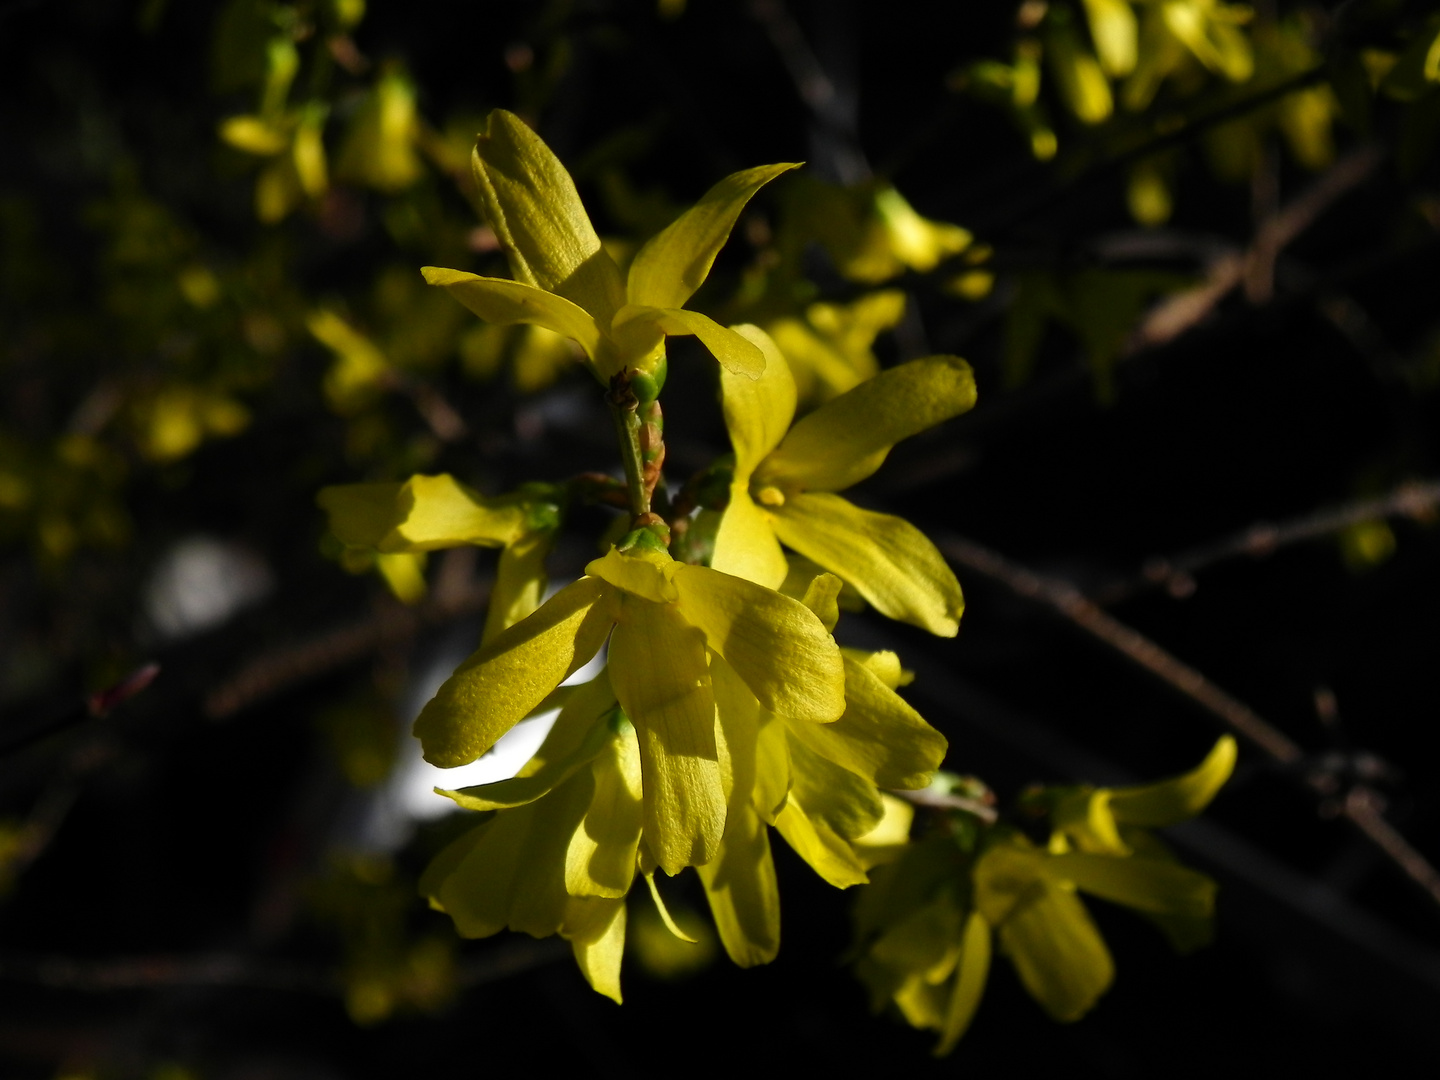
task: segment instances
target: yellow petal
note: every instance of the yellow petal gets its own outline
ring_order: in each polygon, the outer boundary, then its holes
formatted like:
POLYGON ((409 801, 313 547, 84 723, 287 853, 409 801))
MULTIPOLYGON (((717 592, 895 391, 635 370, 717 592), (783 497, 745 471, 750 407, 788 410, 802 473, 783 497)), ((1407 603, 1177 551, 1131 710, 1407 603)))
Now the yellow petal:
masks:
POLYGON ((869 881, 864 867, 857 857, 851 845, 827 826, 823 820, 811 821, 793 799, 788 801, 776 818, 775 824, 790 847, 805 860, 818 875, 836 888, 846 888, 869 881))
POLYGON ((758 347, 744 336, 699 313, 679 308, 662 308, 628 304, 616 320, 617 328, 627 323, 654 325, 669 335, 695 335, 727 371, 757 379, 763 371, 765 364, 764 355, 758 347))
POLYGON ((634 553, 622 553, 612 546, 606 555, 589 563, 586 568, 587 575, 605 581, 619 589, 659 605, 678 599, 678 591, 672 580, 675 564, 668 556, 637 547, 634 553))
POLYGON ((1024 987, 1054 1020, 1065 1022, 1077 1020, 1092 1007, 1113 981, 1114 970, 1109 951, 1081 901, 1070 891, 1055 885, 1043 884, 1014 909, 1010 917, 998 928, 1001 948, 1012 961, 1024 987))
POLYGON ((1110 806, 1116 820, 1123 824, 1147 827, 1162 827, 1176 824, 1195 816, 1211 801, 1232 773, 1238 753, 1234 738, 1227 735, 1221 737, 1203 762, 1195 769, 1179 777, 1153 784, 1113 789, 1110 796, 1110 806))
POLYGON ((796 406, 796 385, 786 360, 769 336, 754 325, 742 324, 730 328, 757 347, 764 356, 764 370, 758 379, 721 369, 722 405, 736 459, 734 474, 737 485, 747 484, 752 473, 762 460, 780 444, 792 422, 796 406))
POLYGON ((743 968, 771 962, 778 952, 780 933, 779 892, 765 824, 751 805, 732 805, 718 858, 697 868, 722 942, 732 961, 743 968))
POLYGON ((962 359, 951 356, 935 356, 909 362, 888 370, 821 406, 794 425, 776 450, 756 470, 756 483, 811 490, 834 491, 848 487, 876 472, 895 443, 972 408, 976 394, 972 368, 962 359))
POLYGON ((943 1056, 950 1052, 969 1027, 979 1003, 987 979, 991 956, 991 928, 978 913, 972 911, 967 920, 964 932, 960 957, 957 963, 958 972, 941 1027, 941 1039, 935 1050, 935 1056, 943 1056))
POLYGON ((219 132, 221 139, 238 149, 259 156, 272 156, 281 152, 289 143, 289 137, 286 131, 273 125, 261 117, 249 115, 230 117, 221 124, 219 132))
POLYGON ((437 793, 445 795, 464 808, 477 811, 507 809, 534 802, 587 766, 605 749, 614 736, 605 723, 596 719, 583 741, 567 755, 551 759, 539 770, 529 775, 455 790, 436 788, 437 793))
MULTIPOLYGON (((1056 832, 1063 833, 1066 841, 1073 841, 1083 851, 1121 856, 1128 855, 1130 851, 1119 834, 1117 823, 1110 804, 1112 792, 1108 789, 1086 790, 1082 789, 1059 800, 1052 813, 1052 821, 1056 832)), ((1052 846, 1057 842, 1052 837, 1052 846)))
POLYGON ((1213 913, 1216 884, 1205 875, 1174 863, 1132 857, 1076 853, 1049 856, 1045 864, 1046 874, 1056 879, 1072 882, 1077 888, 1107 900, 1150 913, 1198 918, 1208 917, 1213 913))
POLYGON ((479 137, 472 158, 472 170, 485 214, 509 260, 516 279, 575 302, 605 327, 624 301, 624 287, 617 267, 602 247, 567 171, 542 140, 516 115, 499 109, 490 112, 486 132, 479 137))
POLYGON ((772 589, 778 588, 786 578, 789 567, 766 513, 754 504, 745 485, 738 481, 732 485, 730 501, 725 511, 715 537, 711 565, 715 570, 742 578, 772 589))
POLYGON ((643 821, 641 761, 636 735, 627 721, 620 732, 611 736, 591 766, 594 782, 594 795, 581 827, 573 834, 566 855, 566 888, 571 896, 623 898, 630 888, 636 868, 637 852, 643 821))
POLYGON ((673 876, 686 866, 707 863, 717 851, 724 828, 725 800, 715 736, 715 707, 702 634, 684 620, 674 605, 659 604, 628 594, 621 594, 620 620, 612 637, 609 655, 610 676, 621 705, 636 727, 643 766, 646 840, 660 867, 673 876))
POLYGON ((630 302, 661 307, 682 307, 704 281, 718 253, 725 243, 740 212, 761 186, 799 164, 777 164, 757 167, 732 174, 715 185, 691 208, 645 244, 637 254, 629 270, 627 291, 630 302))
POLYGON ((679 592, 678 606, 687 622, 703 631, 708 647, 723 656, 768 711, 788 717, 826 722, 837 718, 844 710, 844 673, 838 649, 818 618, 801 603, 749 581, 707 568, 676 564, 673 581, 679 592))
POLYGON ((567 904, 565 926, 562 931, 571 941, 576 962, 592 989, 620 1004, 622 1000, 620 981, 627 917, 624 900, 586 899, 573 898, 567 904))
POLYGON ((940 766, 947 749, 947 740, 913 709, 866 668, 845 657, 847 709, 839 720, 827 725, 790 725, 790 734, 816 753, 883 788, 918 789, 927 786, 931 774, 940 766))
POLYGON ((790 802, 797 802, 808 818, 817 823, 822 821, 838 836, 850 841, 869 834, 882 820, 885 808, 874 784, 811 750, 794 735, 796 729, 807 725, 793 721, 785 726, 790 737, 789 749, 792 772, 790 802))
POLYGON ((772 826, 787 802, 793 779, 786 722, 762 712, 758 718, 759 728, 756 741, 756 771, 753 795, 753 803, 763 819, 772 826))
POLYGON ((556 686, 596 654, 613 624, 615 613, 613 588, 592 578, 583 578, 557 593, 533 614, 486 643, 452 674, 416 719, 414 733, 421 740, 426 760, 441 767, 455 767, 477 759, 556 686))
POLYGON ((590 734, 596 721, 618 704, 606 669, 602 669, 596 678, 577 686, 562 686, 553 691, 531 711, 531 718, 558 707, 559 713, 539 748, 520 770, 518 776, 534 775, 549 764, 575 752, 590 734))
POLYGON ((552 531, 547 530, 522 535, 501 550, 488 604, 486 620, 481 639, 483 645, 499 633, 532 614, 540 605, 548 580, 543 563, 553 544, 554 536, 552 531))
POLYGON ((345 545, 374 548, 384 553, 415 552, 469 544, 498 547, 519 537, 525 529, 527 506, 513 499, 487 499, 446 474, 433 477, 417 475, 402 485, 392 483, 339 485, 322 488, 316 500, 327 512, 331 530, 345 545))
POLYGON ((811 579, 801 599, 803 604, 815 614, 827 631, 833 633, 839 617, 839 597, 844 585, 840 578, 828 573, 820 573, 811 579))
POLYGON ((960 955, 963 937, 963 914, 948 890, 934 900, 918 908, 889 927, 871 946, 870 955, 881 963, 917 977, 922 982, 934 985, 942 982, 952 973, 960 955))
POLYGON ((486 277, 446 268, 427 266, 421 269, 427 283, 445 288, 461 303, 481 318, 494 325, 527 324, 537 325, 578 342, 593 361, 600 349, 601 333, 595 319, 583 308, 570 300, 527 283, 486 277))
POLYGON ((959 584, 937 549, 918 529, 898 517, 862 510, 838 495, 818 492, 794 495, 772 513, 772 523, 780 541, 851 583, 877 610, 889 617, 914 624, 940 636, 955 636, 964 602, 959 584))

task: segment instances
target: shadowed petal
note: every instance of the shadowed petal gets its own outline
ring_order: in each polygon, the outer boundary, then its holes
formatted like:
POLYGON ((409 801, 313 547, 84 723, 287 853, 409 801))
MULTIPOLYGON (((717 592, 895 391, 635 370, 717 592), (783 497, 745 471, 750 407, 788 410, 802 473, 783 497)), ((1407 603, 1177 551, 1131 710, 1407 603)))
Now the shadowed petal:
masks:
POLYGON ((596 654, 614 622, 615 607, 613 587, 592 578, 583 578, 558 593, 533 614, 490 640, 454 672, 416 719, 413 733, 421 739, 426 760, 441 767, 454 767, 475 760, 560 683, 596 654))
POLYGON ((562 296, 525 283, 481 276, 451 269, 426 266, 421 269, 428 284, 446 288, 454 297, 482 319, 495 325, 530 324, 539 326, 576 341, 593 361, 599 352, 601 333, 595 319, 582 307, 562 296))

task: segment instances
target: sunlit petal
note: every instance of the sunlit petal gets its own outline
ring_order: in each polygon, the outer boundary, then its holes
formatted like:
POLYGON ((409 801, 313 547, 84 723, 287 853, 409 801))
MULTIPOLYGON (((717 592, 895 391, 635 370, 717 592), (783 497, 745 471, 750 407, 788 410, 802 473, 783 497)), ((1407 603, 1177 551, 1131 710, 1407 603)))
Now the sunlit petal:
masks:
POLYGON ((844 676, 839 651, 818 618, 799 602, 749 581, 707 568, 676 564, 673 581, 679 591, 678 605, 688 623, 701 629, 710 648, 725 658, 768 711, 784 716, 826 722, 837 718, 844 711, 844 676))
POLYGON ((509 260, 516 279, 562 296, 588 311, 604 327, 624 301, 624 287, 617 267, 602 247, 568 172, 545 143, 517 116, 499 108, 490 113, 485 133, 479 136, 472 158, 472 170, 485 214, 509 260))
POLYGON ((682 307, 704 281, 716 257, 728 238, 736 220, 747 203, 762 186, 799 164, 778 164, 756 167, 732 174, 713 186, 698 202, 642 247, 629 268, 627 296, 631 303, 677 308, 682 307))
POLYGON ((441 767, 455 767, 477 759, 556 686, 596 654, 613 624, 615 615, 614 588, 593 578, 583 578, 558 593, 533 614, 490 640, 454 672, 417 718, 413 732, 421 739, 426 760, 441 767))
POLYGON ((871 475, 882 464, 892 445, 969 409, 975 403, 975 384, 970 365, 956 356, 933 356, 894 367, 829 401, 796 423, 773 453, 756 469, 756 483, 820 491, 840 491, 871 475))
POLYGON ((793 419, 796 406, 796 384, 786 360, 769 336, 754 326, 741 324, 730 328, 757 347, 764 356, 764 372, 756 378, 722 369, 721 382, 724 417, 736 458, 734 475, 737 485, 748 484, 751 474, 760 463, 783 439, 793 419))
POLYGON ((421 269, 428 284, 446 288, 454 297, 482 319, 495 325, 526 324, 538 325, 577 342, 593 361, 600 349, 601 332, 594 318, 584 308, 562 296, 527 283, 487 277, 445 268, 426 266, 421 269))
POLYGON ((715 710, 703 635, 685 620, 675 606, 624 595, 620 621, 610 642, 609 671, 618 699, 636 727, 644 773, 645 838, 661 868, 672 876, 688 865, 701 865, 715 856, 724 829, 725 799, 715 737, 715 710))
POLYGON ((942 636, 955 636, 965 601, 955 576, 931 541, 918 529, 898 517, 860 509, 838 495, 818 492, 796 494, 772 512, 772 524, 780 541, 838 575, 857 589, 877 610, 890 617, 916 625, 942 636))

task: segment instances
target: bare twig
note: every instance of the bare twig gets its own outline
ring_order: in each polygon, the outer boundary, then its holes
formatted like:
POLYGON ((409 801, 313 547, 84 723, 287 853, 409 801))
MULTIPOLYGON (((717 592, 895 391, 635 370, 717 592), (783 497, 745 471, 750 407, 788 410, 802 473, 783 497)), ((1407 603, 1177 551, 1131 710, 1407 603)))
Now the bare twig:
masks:
POLYGON ((270 651, 249 662, 205 698, 202 710, 212 720, 223 720, 267 697, 384 650, 411 641, 423 626, 443 623, 481 612, 489 598, 490 582, 478 582, 441 591, 429 602, 413 610, 392 602, 366 620, 312 638, 298 644, 270 651))
POLYGON ((888 792, 914 805, 943 809, 956 809, 969 814, 991 825, 997 820, 998 814, 995 807, 979 800, 960 795, 939 792, 928 787, 917 790, 893 790, 888 792))
POLYGON ((1433 519, 1440 511, 1440 479, 1405 482, 1387 495, 1355 501, 1276 524, 1261 521, 1238 533, 1170 557, 1147 560, 1140 577, 1111 585, 1092 593, 1094 602, 1108 607, 1149 588, 1162 587, 1181 598, 1194 590, 1193 575, 1213 565, 1237 557, 1261 558, 1291 544, 1330 536, 1363 522, 1392 517, 1406 517, 1417 520, 1433 519))
MULTIPOLYGON (((1111 647, 1180 692, 1284 766, 1300 767, 1306 755, 1301 747, 1248 706, 1143 635, 1108 614, 1068 582, 1040 575, 971 540, 950 536, 938 544, 950 560, 1002 583, 1018 594, 1050 607, 1076 626, 1111 647)), ((1344 816, 1435 901, 1440 904, 1440 872, 1382 817, 1383 798, 1369 786, 1357 783, 1335 809, 1337 816, 1344 816)), ((1321 774, 1302 774, 1308 786, 1325 795, 1326 781, 1321 774)))
POLYGON ((1369 144, 1344 156, 1302 194, 1260 223, 1249 249, 1243 255, 1234 253, 1220 257, 1210 267, 1203 283, 1171 296, 1155 306, 1132 335, 1128 351, 1133 352, 1167 343, 1201 322, 1233 288, 1248 281, 1252 300, 1258 303, 1271 299, 1272 268, 1280 252, 1314 223, 1338 199, 1368 178, 1384 157, 1380 147, 1369 144))

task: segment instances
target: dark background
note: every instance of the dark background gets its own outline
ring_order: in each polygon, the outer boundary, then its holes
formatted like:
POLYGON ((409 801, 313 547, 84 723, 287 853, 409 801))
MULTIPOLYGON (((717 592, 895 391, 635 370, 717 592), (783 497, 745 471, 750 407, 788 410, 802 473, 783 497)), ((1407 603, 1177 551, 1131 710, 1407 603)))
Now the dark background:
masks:
MULTIPOLYGON (((849 905, 777 842, 786 940, 773 966, 742 972, 724 962, 676 984, 627 965, 623 1008, 590 993, 563 949, 504 937, 462 946, 474 983, 443 1010, 358 1027, 316 975, 337 965, 336 934, 304 902, 356 803, 314 721, 328 703, 417 666, 452 629, 436 623, 291 682, 218 722, 201 705, 252 658, 393 612, 372 578, 348 576, 319 553, 318 486, 366 478, 346 456, 346 422, 324 410, 319 346, 297 340, 251 400, 251 426, 172 465, 132 460, 122 497, 134 524, 130 543, 47 569, 19 537, 0 555, 0 646, 8 655, 0 718, 8 738, 47 724, 135 663, 158 659, 161 678, 108 720, 79 723, 0 757, 0 808, 14 820, 63 802, 55 835, 0 905, 0 1073, 16 1076, 376 1077, 548 1066, 612 1075, 653 1068, 1063 1072, 1070 1076, 1196 1075, 1251 1065, 1322 1076, 1436 1062, 1432 1025, 1440 999, 1440 910, 1289 772, 1250 748, 1203 822, 1173 835, 1182 856, 1220 881, 1217 943, 1183 959, 1130 913, 1091 904, 1116 958, 1117 982, 1090 1016, 1071 1026, 1049 1022, 998 962, 974 1026, 950 1060, 932 1061, 929 1037, 869 1013, 862 988, 843 967, 849 905), (166 544, 196 530, 241 542, 262 555, 276 583, 266 600, 217 630, 162 645, 136 621, 140 584, 166 544), (242 976, 168 977, 159 961, 221 955, 255 959, 242 976), (150 957, 148 970, 104 980, 104 963, 150 957)), ((1010 6, 794 1, 789 11, 853 111, 854 135, 825 128, 801 99, 763 20, 748 5, 695 0, 672 22, 641 2, 397 4, 374 0, 355 37, 366 56, 403 58, 431 119, 522 105, 526 86, 504 59, 521 42, 546 59, 564 41, 570 58, 539 116, 539 131, 576 173, 602 233, 613 227, 579 163, 614 133, 642 124, 654 137, 624 163, 630 179, 683 205, 728 170, 787 159, 833 175, 836 141, 886 173, 925 216, 964 224, 994 246, 1000 284, 988 300, 961 306, 921 274, 906 278, 914 319, 878 347, 887 362, 929 351, 959 352, 975 364, 981 399, 974 412, 905 445, 855 499, 903 514, 936 537, 960 533, 1093 592, 1141 578, 1144 561, 1436 475, 1436 232, 1420 210, 1437 190, 1435 165, 1403 177, 1389 156, 1284 252, 1269 304, 1228 296, 1204 324, 1119 366, 1113 403, 1100 402, 1073 338, 1052 328, 1030 381, 1009 389, 1002 368, 1004 316, 1014 272, 1101 266, 1097 238, 1132 232, 1117 175, 1037 164, 997 110, 947 91, 945 77, 968 59, 1009 55, 1010 6), (1347 333, 1330 314, 1338 296, 1365 314, 1365 333, 1347 333)), ((23 344, 39 310, 84 314, 106 285, 87 211, 123 164, 218 252, 251 243, 250 176, 216 150, 215 125, 250 102, 210 90, 211 5, 12 1, 0 8, 0 194, 23 199, 52 272, 47 289, 5 299, 4 428, 42 441, 117 361, 102 336, 63 361, 23 344)), ((1258 710, 1348 782, 1357 753, 1377 756, 1390 817, 1422 852, 1440 854, 1434 739, 1440 537, 1429 522, 1397 518, 1395 553, 1375 566, 1348 562, 1335 535, 1214 566, 1183 600, 1144 586, 1110 610, 1258 710), (1320 723, 1314 696, 1325 686, 1339 703, 1340 727, 1320 723)), ((1034 780, 1112 782, 1174 774, 1199 761, 1219 730, 1199 708, 1000 584, 960 571, 969 604, 958 639, 940 640, 869 617, 842 622, 842 639, 897 650, 918 675, 909 698, 952 742, 947 767, 983 777, 1004 801, 1034 780)), ((487 490, 613 464, 600 396, 576 377, 523 406, 561 420, 526 438, 511 417, 520 399, 506 384, 465 381, 451 366, 434 377, 478 436, 440 449, 424 468, 470 477, 487 490)), ((365 226, 340 241, 302 219, 287 223, 294 278, 313 293, 345 291, 397 256, 369 195, 365 226)), ((1218 183, 1187 149, 1170 234, 1243 247, 1253 233, 1250 191, 1218 183)), ((674 462, 694 462, 725 449, 705 358, 684 343, 673 350, 667 404, 674 462)), ((421 868, 444 826, 431 827, 397 857, 401 879, 421 868)), ((716 303, 748 257, 734 243, 717 265, 716 303)), ((555 578, 579 572, 589 550, 577 540, 551 560, 555 578)), ((1282 201, 1315 179, 1277 156, 1282 201)), ((449 926, 415 901, 406 917, 415 933, 449 926)), ((1398 121, 1381 112, 1371 139, 1390 147, 1398 121)), ((1381 11, 1401 28, 1423 5, 1381 11)), ((698 886, 681 879, 675 893, 703 908, 698 886)), ((1363 140, 1341 128, 1341 152, 1363 140)), ((1202 270, 1178 256, 1165 269, 1202 270)))

